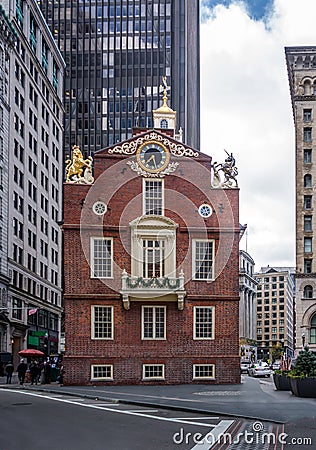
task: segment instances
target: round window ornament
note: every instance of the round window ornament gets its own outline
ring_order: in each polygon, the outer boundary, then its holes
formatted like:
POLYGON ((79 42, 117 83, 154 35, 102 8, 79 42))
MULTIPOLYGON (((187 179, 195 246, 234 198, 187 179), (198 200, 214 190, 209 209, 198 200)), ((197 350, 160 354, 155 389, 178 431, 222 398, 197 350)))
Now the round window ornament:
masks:
POLYGON ((100 216, 105 214, 107 210, 107 205, 105 203, 98 201, 99 202, 95 202, 92 209, 95 214, 100 216))
POLYGON ((198 211, 201 217, 206 218, 210 217, 212 214, 212 209, 210 205, 206 204, 202 204, 199 208, 198 211))

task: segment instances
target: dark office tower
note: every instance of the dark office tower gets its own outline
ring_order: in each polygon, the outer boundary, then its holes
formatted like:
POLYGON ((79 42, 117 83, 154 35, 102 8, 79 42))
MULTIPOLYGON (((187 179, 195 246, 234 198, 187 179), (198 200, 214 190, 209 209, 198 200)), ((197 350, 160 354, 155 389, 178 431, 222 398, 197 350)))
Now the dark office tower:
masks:
POLYGON ((161 96, 159 87, 162 77, 166 76, 171 88, 169 95, 170 105, 178 114, 177 128, 183 127, 184 141, 195 148, 199 148, 200 118, 199 41, 199 0, 146 0, 60 1, 40 0, 40 6, 51 30, 65 59, 67 67, 65 83, 65 150, 67 154, 75 143, 80 146, 86 155, 114 143, 129 138, 132 134, 132 128, 152 127, 152 110, 160 106, 161 96))

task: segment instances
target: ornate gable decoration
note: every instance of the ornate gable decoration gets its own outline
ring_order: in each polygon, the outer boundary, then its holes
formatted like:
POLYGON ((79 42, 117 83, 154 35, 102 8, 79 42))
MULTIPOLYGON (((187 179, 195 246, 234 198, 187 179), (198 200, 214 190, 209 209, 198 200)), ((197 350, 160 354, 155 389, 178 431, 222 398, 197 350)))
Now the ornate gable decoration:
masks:
POLYGON ((212 169, 213 173, 212 174, 211 184, 213 188, 238 188, 238 184, 237 180, 238 170, 235 164, 235 159, 232 153, 230 154, 225 150, 226 154, 228 155, 224 163, 220 163, 214 162, 212 165, 212 169))
POLYGON ((136 159, 127 162, 131 169, 139 175, 146 177, 160 178, 175 171, 179 164, 176 162, 169 162, 170 154, 176 157, 199 157, 199 152, 195 151, 188 147, 186 147, 181 143, 175 142, 160 134, 154 131, 152 131, 115 147, 108 149, 108 154, 124 154, 129 156, 136 154, 136 159))
POLYGON ((86 159, 84 159, 81 151, 78 145, 74 145, 72 149, 72 159, 68 158, 66 161, 66 169, 65 167, 66 175, 66 183, 87 184, 93 184, 94 178, 92 175, 92 164, 93 160, 91 156, 86 159))

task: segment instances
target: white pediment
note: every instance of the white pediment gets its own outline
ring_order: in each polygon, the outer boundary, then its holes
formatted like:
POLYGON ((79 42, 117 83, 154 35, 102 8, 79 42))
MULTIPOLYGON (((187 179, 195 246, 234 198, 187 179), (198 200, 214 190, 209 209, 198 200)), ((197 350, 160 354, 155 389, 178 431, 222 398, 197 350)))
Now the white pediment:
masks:
POLYGON ((147 216, 142 216, 135 219, 129 224, 132 229, 139 229, 143 230, 147 229, 165 229, 174 230, 179 226, 173 220, 167 217, 158 215, 145 215, 147 216))

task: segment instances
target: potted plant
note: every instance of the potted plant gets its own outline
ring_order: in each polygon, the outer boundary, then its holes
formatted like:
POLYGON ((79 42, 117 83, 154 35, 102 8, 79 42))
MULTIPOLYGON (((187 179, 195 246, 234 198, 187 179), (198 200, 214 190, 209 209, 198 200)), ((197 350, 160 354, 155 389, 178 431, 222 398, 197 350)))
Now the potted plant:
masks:
POLYGON ((289 371, 290 373, 291 363, 291 359, 284 356, 282 356, 281 359, 280 364, 280 368, 279 370, 275 370, 273 376, 274 383, 277 390, 289 390, 291 389, 290 384, 290 380, 288 377, 289 371))
POLYGON ((308 346, 305 346, 303 351, 300 352, 296 360, 295 368, 289 373, 291 390, 294 395, 300 397, 316 398, 316 355, 309 350, 308 346))

